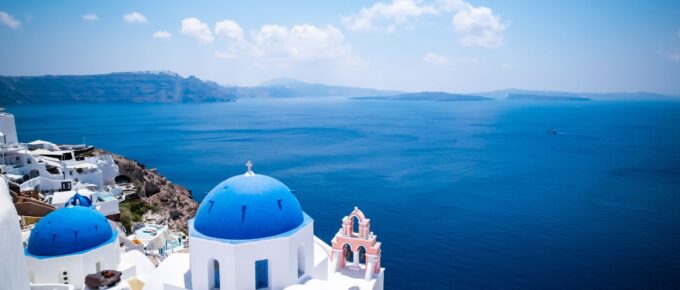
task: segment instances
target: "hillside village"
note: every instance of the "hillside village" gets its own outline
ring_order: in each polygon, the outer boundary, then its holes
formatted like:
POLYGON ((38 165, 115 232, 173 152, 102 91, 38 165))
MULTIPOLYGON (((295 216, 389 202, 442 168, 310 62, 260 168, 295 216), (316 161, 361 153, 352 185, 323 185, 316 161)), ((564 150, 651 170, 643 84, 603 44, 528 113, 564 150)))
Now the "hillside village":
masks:
POLYGON ((43 217, 59 208, 80 203, 89 203, 116 226, 120 236, 128 247, 137 249, 144 253, 154 261, 160 261, 172 252, 186 251, 186 221, 195 214, 198 204, 192 199, 191 194, 186 188, 173 184, 162 176, 154 169, 148 169, 142 164, 85 144, 73 145, 58 145, 47 141, 37 140, 27 143, 19 143, 14 116, 6 112, 0 112, 0 151, 2 158, 0 165, 0 172, 7 182, 13 203, 19 216, 25 245, 35 223, 43 217))

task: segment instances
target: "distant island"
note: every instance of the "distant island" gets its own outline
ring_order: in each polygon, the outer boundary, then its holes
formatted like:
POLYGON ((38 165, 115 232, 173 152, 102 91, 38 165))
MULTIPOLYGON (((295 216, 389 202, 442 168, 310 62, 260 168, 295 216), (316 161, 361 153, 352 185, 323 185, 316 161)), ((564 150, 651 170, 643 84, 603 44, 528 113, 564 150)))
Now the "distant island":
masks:
POLYGON ((538 100, 559 100, 559 97, 566 97, 567 100, 572 100, 572 98, 584 98, 592 100, 676 100, 680 99, 680 96, 672 96, 655 93, 645 92, 616 92, 598 93, 576 92, 549 91, 516 89, 504 89, 495 91, 473 93, 471 94, 498 99, 511 99, 538 100))
POLYGON ((405 93, 398 91, 355 87, 309 83, 287 78, 280 78, 267 81, 253 87, 232 87, 240 98, 284 98, 307 97, 349 97, 377 95, 395 95, 405 93))
POLYGON ((512 94, 512 93, 507 96, 507 100, 518 100, 541 101, 588 101, 592 99, 586 97, 568 96, 541 95, 533 94, 512 94))
POLYGON ((420 92, 418 93, 411 93, 401 94, 389 96, 374 96, 354 97, 350 99, 359 100, 386 100, 409 101, 427 101, 448 102, 471 101, 481 101, 494 100, 491 98, 473 95, 456 94, 441 92, 420 92))

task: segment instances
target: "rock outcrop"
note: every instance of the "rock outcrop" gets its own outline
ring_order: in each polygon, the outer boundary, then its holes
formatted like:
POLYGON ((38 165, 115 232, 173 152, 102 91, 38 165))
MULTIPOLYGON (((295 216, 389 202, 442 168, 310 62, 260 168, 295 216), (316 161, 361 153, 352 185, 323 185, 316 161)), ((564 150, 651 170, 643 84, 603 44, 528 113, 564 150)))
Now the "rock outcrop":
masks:
POLYGON ((138 196, 143 200, 153 205, 154 209, 149 211, 144 214, 143 219, 153 219, 160 223, 168 225, 173 230, 187 232, 187 221, 195 215, 199 204, 192 197, 191 191, 180 185, 174 184, 161 175, 154 169, 147 169, 145 165, 137 161, 128 159, 123 156, 100 150, 100 153, 111 154, 119 168, 119 174, 127 178, 134 186, 138 196))

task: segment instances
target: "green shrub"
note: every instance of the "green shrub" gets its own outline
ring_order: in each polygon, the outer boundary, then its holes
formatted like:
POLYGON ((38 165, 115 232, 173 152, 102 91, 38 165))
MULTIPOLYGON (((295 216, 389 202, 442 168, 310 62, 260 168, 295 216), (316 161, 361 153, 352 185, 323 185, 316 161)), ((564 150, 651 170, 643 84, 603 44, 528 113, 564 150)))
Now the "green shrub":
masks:
POLYGON ((136 222, 142 222, 142 216, 148 211, 158 212, 159 207, 155 205, 146 202, 140 199, 134 200, 127 200, 123 202, 119 205, 121 215, 120 219, 121 223, 126 229, 130 233, 132 224, 136 222))
POLYGON ((131 232, 132 220, 132 215, 129 209, 121 206, 120 209, 120 220, 121 224, 125 227, 126 230, 129 234, 131 232))

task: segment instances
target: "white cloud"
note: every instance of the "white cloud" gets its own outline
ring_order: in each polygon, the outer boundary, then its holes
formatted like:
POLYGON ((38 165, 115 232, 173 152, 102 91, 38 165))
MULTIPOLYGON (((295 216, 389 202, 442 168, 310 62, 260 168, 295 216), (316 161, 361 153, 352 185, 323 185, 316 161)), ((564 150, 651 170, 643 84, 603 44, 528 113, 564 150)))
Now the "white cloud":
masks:
POLYGON ((502 23, 498 15, 494 15, 492 10, 487 7, 476 7, 463 0, 438 0, 431 2, 426 2, 422 0, 392 0, 392 2, 378 2, 367 8, 363 8, 354 16, 343 17, 342 21, 348 29, 355 31, 373 31, 380 30, 392 32, 399 26, 421 17, 439 15, 453 15, 452 24, 454 28, 460 35, 460 42, 466 46, 476 46, 492 48, 502 45, 504 40, 503 33, 507 25, 502 23))
POLYGON ((238 41, 240 42, 244 40, 244 34, 243 30, 239 24, 232 20, 225 20, 215 23, 215 35, 238 41))
POLYGON ((346 64, 353 64, 359 61, 352 57, 350 47, 346 44, 344 36, 339 29, 331 25, 320 27, 308 24, 296 25, 289 27, 271 24, 261 26, 259 30, 246 34, 241 26, 233 20, 224 20, 216 22, 213 30, 205 23, 193 17, 182 20, 180 33, 186 35, 206 44, 215 42, 218 47, 214 53, 215 57, 225 59, 233 59, 243 55, 250 57, 256 63, 270 63, 274 65, 286 65, 296 62, 318 60, 340 61, 346 64))
POLYGON ((13 16, 4 11, 0 11, 0 22, 8 27, 13 29, 17 29, 21 26, 21 22, 19 21, 13 16))
POLYGON ((146 23, 148 22, 146 17, 142 14, 138 12, 134 11, 127 14, 123 15, 123 18, 126 22, 131 23, 146 23))
POLYGON ((247 49, 248 44, 244 36, 244 32, 240 25, 236 22, 232 20, 226 20, 219 21, 215 25, 215 38, 223 38, 228 40, 227 47, 227 51, 219 51, 215 52, 215 56, 219 58, 226 59, 234 59, 238 57, 238 51, 242 50, 247 49))
POLYGON ((364 31, 379 30, 394 31, 399 24, 404 24, 407 20, 416 18, 422 15, 431 15, 439 13, 438 9, 431 5, 422 5, 421 0, 394 0, 390 3, 382 2, 378 2, 368 8, 362 8, 357 15, 345 17, 342 20, 346 27, 355 31, 364 31))
POLYGON ((447 57, 446 57, 432 52, 428 52, 430 53, 425 54, 423 60, 428 63, 439 66, 449 65, 449 61, 447 57))
POLYGON ((452 23, 456 31, 460 32, 462 36, 460 40, 463 45, 468 46, 479 46, 489 48, 497 47, 503 44, 503 32, 507 26, 500 21, 500 17, 493 14, 493 11, 487 7, 475 7, 471 5, 466 5, 463 9, 458 11, 453 18, 452 23))
POLYGON ((263 25, 258 32, 253 33, 251 47, 252 53, 257 57, 283 61, 299 61, 325 59, 330 60, 348 60, 350 55, 348 46, 346 45, 344 37, 340 30, 333 26, 329 25, 322 27, 317 27, 313 25, 305 24, 301 25, 296 25, 290 28, 276 25, 263 25))
POLYGON ((95 21, 99 19, 97 15, 95 14, 84 14, 86 15, 82 15, 82 19, 86 21, 95 21))
POLYGON ((215 38, 212 32, 207 24, 194 17, 182 19, 180 33, 186 35, 195 39, 204 44, 208 43, 213 42, 215 38))
POLYGON ((156 31, 153 35, 154 38, 164 39, 168 39, 172 37, 172 34, 170 32, 164 31, 156 31))
POLYGON ((502 69, 509 69, 513 67, 510 64, 504 63, 498 66, 502 69))

